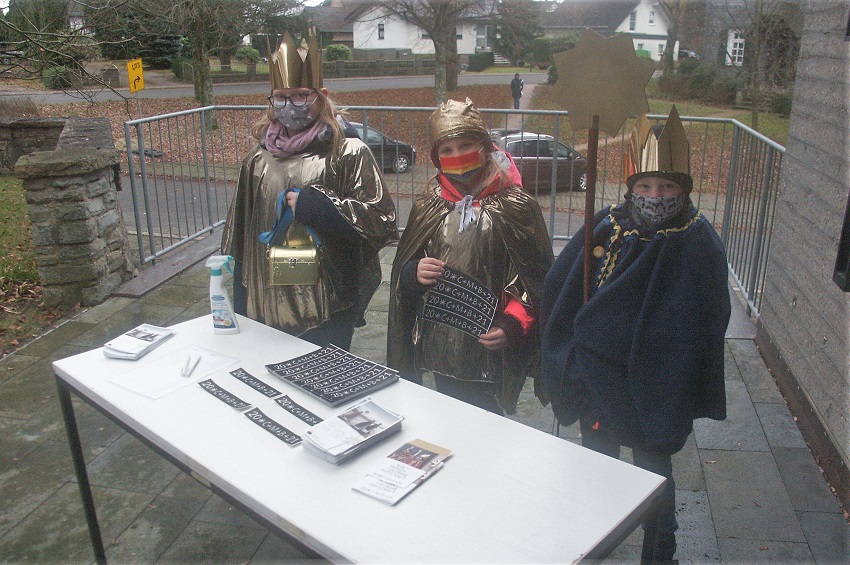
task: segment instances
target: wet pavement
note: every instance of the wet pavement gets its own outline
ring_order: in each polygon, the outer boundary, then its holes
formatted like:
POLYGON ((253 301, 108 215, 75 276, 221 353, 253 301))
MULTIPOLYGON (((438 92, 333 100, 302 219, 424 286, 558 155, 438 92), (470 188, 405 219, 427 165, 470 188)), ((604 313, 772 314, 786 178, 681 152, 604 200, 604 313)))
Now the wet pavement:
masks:
MULTIPOLYGON (((850 555, 850 530, 837 500, 831 493, 753 341, 755 330, 736 296, 735 306, 726 341, 726 380, 729 418, 722 422, 699 420, 684 449, 674 457, 679 529, 677 559, 682 563, 739 563, 766 562, 845 563, 850 555)), ((178 252, 149 268, 104 304, 88 309, 0 362, 0 562, 88 563, 94 560, 51 369, 51 361, 94 348, 142 322, 165 326, 208 314, 208 271, 200 260, 207 251, 202 243, 197 249, 178 252)), ((306 561, 303 554, 226 503, 77 398, 75 406, 94 496, 109 560, 116 563, 261 563, 306 561)), ((390 247, 381 252, 385 279, 368 308, 367 325, 356 331, 352 351, 379 362, 385 362, 389 270, 396 248, 390 247)), ((513 420, 574 442, 580 442, 577 426, 557 427, 550 409, 539 405, 528 382, 513 420)), ((638 562, 642 534, 639 528, 613 552, 606 562, 638 562)), ((405 556, 387 556, 387 562, 406 562, 405 556)))

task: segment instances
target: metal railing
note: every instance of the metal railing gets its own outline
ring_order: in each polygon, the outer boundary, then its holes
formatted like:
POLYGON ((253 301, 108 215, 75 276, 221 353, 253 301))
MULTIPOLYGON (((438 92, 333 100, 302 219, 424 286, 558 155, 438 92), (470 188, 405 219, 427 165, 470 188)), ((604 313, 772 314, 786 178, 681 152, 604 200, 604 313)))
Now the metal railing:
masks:
MULTIPOLYGON (((142 262, 152 262, 184 244, 209 235, 224 222, 237 183, 240 160, 257 145, 249 129, 266 112, 266 106, 214 106, 130 121, 124 123, 130 189, 126 206, 133 206, 134 225, 128 228, 135 235, 142 262)), ((751 310, 758 315, 769 251, 784 148, 734 119, 682 117, 691 145, 691 170, 694 180, 693 201, 718 230, 727 253, 730 270, 751 310)), ((358 106, 346 108, 348 119, 376 129, 389 139, 384 145, 373 147, 376 159, 388 167, 383 176, 397 203, 400 227, 404 226, 413 199, 435 172, 429 153, 431 142, 426 120, 433 108, 358 106), (398 175, 390 169, 400 148, 397 141, 415 148, 415 161, 407 171, 398 175)), ((534 193, 542 208, 553 240, 568 240, 583 222, 584 192, 558 190, 558 173, 581 164, 558 157, 557 150, 551 159, 535 159, 522 170, 526 188, 534 193)), ((565 111, 481 109, 488 128, 549 135, 585 155, 585 132, 572 132, 565 111)), ((621 177, 623 157, 631 121, 614 137, 600 137, 598 172, 595 208, 620 202, 626 189, 621 177)), ((650 120, 663 121, 667 116, 651 115, 650 120)))

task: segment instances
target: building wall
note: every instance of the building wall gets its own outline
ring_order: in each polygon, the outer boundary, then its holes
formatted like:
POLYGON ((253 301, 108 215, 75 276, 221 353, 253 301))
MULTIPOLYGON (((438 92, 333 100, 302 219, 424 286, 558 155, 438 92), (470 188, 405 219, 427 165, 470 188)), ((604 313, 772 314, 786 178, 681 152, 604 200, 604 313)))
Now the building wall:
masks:
POLYGON ((805 20, 796 80, 788 143, 783 163, 783 171, 760 319, 770 338, 771 346, 776 349, 846 465, 850 465, 850 294, 843 292, 831 281, 850 183, 850 158, 847 153, 850 133, 848 110, 850 54, 850 41, 845 40, 850 0, 809 0, 803 4, 805 20))
MULTIPOLYGON (((433 40, 421 37, 419 28, 394 17, 380 18, 374 10, 353 23, 353 41, 355 49, 410 49, 413 54, 434 54, 433 40), (380 23, 384 25, 384 40, 379 39, 378 27, 380 23)), ((468 23, 460 25, 462 38, 458 40, 457 48, 460 55, 475 53, 476 39, 476 28, 475 24, 468 23)))
POLYGON ((652 60, 657 62, 662 59, 663 49, 666 48, 668 26, 668 22, 658 3, 651 0, 642 0, 635 8, 635 30, 630 30, 630 15, 615 29, 619 33, 628 33, 632 35, 634 46, 636 50, 642 49, 650 52, 652 60), (662 51, 659 53, 659 45, 662 51), (650 13, 655 14, 652 18, 650 13))

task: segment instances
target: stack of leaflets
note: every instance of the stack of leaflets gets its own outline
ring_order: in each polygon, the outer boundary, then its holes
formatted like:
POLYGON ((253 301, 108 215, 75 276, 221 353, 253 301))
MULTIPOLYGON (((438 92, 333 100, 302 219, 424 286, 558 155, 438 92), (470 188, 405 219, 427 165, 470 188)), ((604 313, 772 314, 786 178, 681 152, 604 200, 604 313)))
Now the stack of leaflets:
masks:
POLYGON ((443 467, 445 461, 451 454, 451 450, 417 439, 403 445, 384 458, 366 475, 351 488, 391 505, 396 503, 443 467))
POLYGON ((106 343, 103 348, 104 355, 110 358, 136 360, 143 356, 172 336, 174 332, 169 328, 160 327, 147 324, 142 324, 106 343))
POLYGON ((359 357, 334 345, 326 347, 283 362, 266 365, 268 371, 289 383, 300 388, 333 407, 352 401, 398 381, 398 371, 359 357))
POLYGON ((304 447, 308 452, 332 463, 338 465, 401 429, 403 416, 390 411, 376 403, 370 396, 347 408, 335 417, 329 418, 307 430, 302 438, 304 447))

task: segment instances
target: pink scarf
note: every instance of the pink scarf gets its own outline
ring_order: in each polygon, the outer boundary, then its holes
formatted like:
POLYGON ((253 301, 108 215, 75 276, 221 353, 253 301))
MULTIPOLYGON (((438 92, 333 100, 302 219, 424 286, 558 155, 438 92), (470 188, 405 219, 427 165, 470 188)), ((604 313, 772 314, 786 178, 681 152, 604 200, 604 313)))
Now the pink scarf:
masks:
POLYGON ((311 127, 295 134, 288 138, 278 120, 272 120, 267 129, 265 140, 265 147, 274 156, 278 158, 286 158, 302 150, 315 140, 324 134, 328 126, 320 121, 316 121, 311 127))

